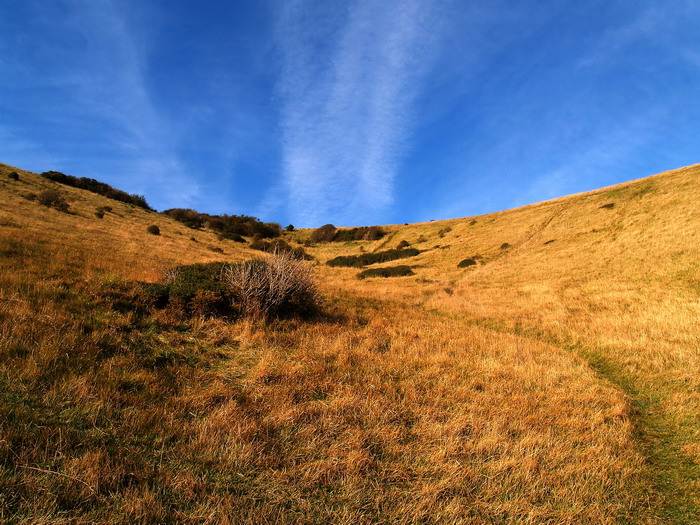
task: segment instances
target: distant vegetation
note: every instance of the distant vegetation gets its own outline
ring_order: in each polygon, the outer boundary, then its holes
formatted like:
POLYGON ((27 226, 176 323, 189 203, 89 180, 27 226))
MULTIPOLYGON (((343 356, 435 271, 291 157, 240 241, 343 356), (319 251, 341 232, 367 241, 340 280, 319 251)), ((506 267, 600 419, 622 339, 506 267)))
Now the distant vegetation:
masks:
POLYGON ((407 249, 394 249, 373 253, 365 253, 358 255, 339 256, 328 261, 326 265, 336 267, 340 266, 347 267, 361 267, 372 264, 386 262, 398 259, 406 258, 415 256, 419 254, 420 250, 412 247, 407 249))
POLYGON ((15 181, 19 181, 19 175, 18 173, 13 171, 13 172, 8 173, 8 178, 15 181))
POLYGON ((256 235, 260 238, 270 238, 279 237, 283 231, 278 223, 266 223, 255 217, 244 215, 212 215, 198 212, 192 209, 174 208, 162 212, 166 215, 192 228, 198 229, 206 227, 218 233, 224 238, 238 241, 240 236, 252 237, 256 235))
POLYGON ((70 176, 56 171, 47 171, 40 174, 47 179, 62 184, 82 189, 104 196, 108 198, 137 206, 148 210, 153 211, 143 196, 128 193, 117 189, 105 183, 90 178, 70 176))
POLYGON ((327 224, 318 228, 311 233, 310 241, 314 243, 321 242, 337 242, 360 241, 360 240, 371 241, 382 238, 385 234, 384 230, 380 226, 361 227, 357 227, 345 229, 337 229, 333 224, 327 224))
POLYGON ((160 228, 156 225, 151 225, 147 227, 147 232, 153 235, 160 235, 160 228))
POLYGON ((368 269, 363 271, 358 274, 358 279, 362 279, 374 277, 379 277, 383 278, 405 276, 413 275, 414 273, 410 266, 404 265, 400 266, 368 269))
POLYGON ((271 241, 268 241, 260 239, 256 239, 250 244, 250 248, 269 253, 287 253, 296 259, 311 260, 314 258, 309 255, 300 247, 293 247, 285 241, 281 239, 275 239, 271 241))

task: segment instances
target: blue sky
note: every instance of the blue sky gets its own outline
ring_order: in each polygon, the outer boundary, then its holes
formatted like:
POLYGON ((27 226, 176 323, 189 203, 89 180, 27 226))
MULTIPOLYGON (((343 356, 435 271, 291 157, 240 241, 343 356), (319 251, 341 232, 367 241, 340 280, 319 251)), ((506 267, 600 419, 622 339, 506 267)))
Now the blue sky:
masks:
POLYGON ((155 208, 188 207, 212 213, 244 213, 295 226, 388 224, 470 216, 605 186, 700 162, 700 1, 589 1, 349 0, 345 1, 93 0, 4 0, 0 4, 0 162, 35 171, 55 170, 102 180, 128 192, 144 194, 155 208))

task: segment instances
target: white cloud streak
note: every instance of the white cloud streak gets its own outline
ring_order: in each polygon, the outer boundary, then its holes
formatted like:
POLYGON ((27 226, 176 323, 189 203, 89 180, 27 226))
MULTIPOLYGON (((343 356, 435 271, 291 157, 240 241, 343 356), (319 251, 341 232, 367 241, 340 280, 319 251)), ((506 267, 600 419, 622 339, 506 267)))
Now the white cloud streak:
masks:
MULTIPOLYGON (((58 27, 69 36, 74 45, 66 47, 62 41, 48 42, 41 49, 41 60, 51 65, 51 71, 28 70, 23 73, 31 83, 39 85, 50 92, 55 105, 43 113, 48 125, 74 132, 76 137, 84 137, 87 129, 102 129, 104 136, 94 135, 88 139, 117 146, 108 148, 110 159, 100 159, 100 152, 83 151, 79 158, 59 154, 60 162, 45 169, 62 169, 75 175, 106 179, 127 190, 156 197, 159 206, 182 205, 190 201, 198 190, 179 160, 174 126, 159 114, 148 91, 148 43, 143 29, 129 16, 135 13, 129 5, 113 0, 62 0, 50 6, 34 1, 32 12, 36 22, 54 30, 58 27), (74 44, 75 40, 82 42, 81 47, 74 44)), ((57 158, 56 153, 60 148, 36 145, 32 154, 35 163, 37 158, 57 158)))
POLYGON ((288 192, 289 215, 296 224, 310 226, 331 221, 340 224, 372 223, 392 203, 394 178, 407 145, 413 123, 413 103, 434 61, 445 18, 426 0, 393 0, 382 2, 359 0, 333 12, 321 3, 293 0, 286 3, 278 16, 277 33, 282 62, 280 89, 282 106, 283 158, 284 182, 288 192))

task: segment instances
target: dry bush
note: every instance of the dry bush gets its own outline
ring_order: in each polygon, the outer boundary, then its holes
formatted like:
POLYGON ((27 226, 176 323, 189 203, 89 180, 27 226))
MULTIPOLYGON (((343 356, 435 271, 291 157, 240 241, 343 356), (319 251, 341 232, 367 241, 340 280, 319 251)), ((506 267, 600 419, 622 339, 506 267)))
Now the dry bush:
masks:
POLYGON ((70 206, 65 199, 61 194, 54 190, 45 190, 37 195, 38 202, 44 206, 51 207, 59 211, 67 212, 70 206))
POLYGON ((156 225, 151 225, 147 227, 147 232, 153 235, 160 235, 160 228, 156 225))
POLYGON ((317 286, 310 265, 287 251, 277 251, 271 258, 264 260, 254 260, 229 266, 224 269, 224 280, 237 300, 242 313, 247 316, 269 318, 282 313, 309 313, 314 311, 318 304, 317 286))

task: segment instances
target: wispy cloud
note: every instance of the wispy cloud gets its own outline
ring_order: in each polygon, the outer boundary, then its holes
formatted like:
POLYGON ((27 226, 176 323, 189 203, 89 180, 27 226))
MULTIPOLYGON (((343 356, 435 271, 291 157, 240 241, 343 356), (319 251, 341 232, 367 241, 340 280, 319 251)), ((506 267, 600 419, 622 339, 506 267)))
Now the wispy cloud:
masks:
POLYGON ((283 127, 283 173, 288 195, 289 216, 298 224, 311 225, 332 221, 341 224, 372 222, 393 202, 393 181, 409 139, 414 118, 413 105, 434 60, 441 27, 447 21, 429 0, 393 0, 382 2, 359 0, 334 11, 325 11, 322 3, 292 0, 280 10, 277 29, 282 65, 280 85, 283 127))
POLYGON ((43 2, 31 2, 29 9, 33 23, 46 30, 32 67, 22 72, 33 86, 40 85, 46 94, 40 102, 45 108, 26 108, 25 112, 40 115, 42 125, 62 130, 54 144, 46 144, 43 154, 39 144, 32 153, 35 157, 30 166, 39 158, 62 158, 62 165, 50 166, 80 175, 112 180, 128 190, 155 196, 160 206, 186 203, 197 191, 196 185, 188 178, 176 152, 176 138, 173 125, 159 114, 148 91, 148 44, 143 26, 129 16, 125 4, 111 0, 64 0, 47 7, 43 2), (86 139, 95 146, 92 152, 88 146, 77 158, 61 154, 58 141, 86 139), (99 148, 109 152, 110 158, 101 164, 93 159, 101 154, 99 148), (101 165, 105 171, 97 173, 90 171, 101 165), (67 38, 51 38, 57 34, 67 38), (41 72, 42 65, 50 69, 41 72))

